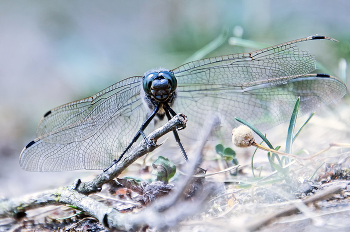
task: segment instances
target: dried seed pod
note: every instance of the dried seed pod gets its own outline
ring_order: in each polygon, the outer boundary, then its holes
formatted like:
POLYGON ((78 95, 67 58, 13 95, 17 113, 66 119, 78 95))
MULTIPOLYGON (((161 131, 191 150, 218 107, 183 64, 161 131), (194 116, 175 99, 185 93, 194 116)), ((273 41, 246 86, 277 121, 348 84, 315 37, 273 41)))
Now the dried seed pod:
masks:
POLYGON ((242 125, 238 127, 233 129, 232 134, 232 142, 238 147, 248 147, 255 143, 253 132, 250 128, 244 125, 242 125))

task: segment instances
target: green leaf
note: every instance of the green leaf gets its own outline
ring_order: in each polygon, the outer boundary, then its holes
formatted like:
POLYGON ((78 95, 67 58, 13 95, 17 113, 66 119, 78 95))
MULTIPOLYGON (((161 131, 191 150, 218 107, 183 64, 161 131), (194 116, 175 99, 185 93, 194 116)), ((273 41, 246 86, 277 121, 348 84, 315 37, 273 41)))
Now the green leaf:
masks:
POLYGON ((228 148, 225 148, 223 154, 224 152, 224 156, 226 156, 235 157, 236 155, 235 151, 231 148, 230 147, 226 147, 228 148))
POLYGON ((220 155, 221 156, 223 156, 224 148, 225 147, 221 144, 217 144, 215 147, 215 149, 216 153, 220 155))
POLYGON ((234 150, 232 148, 228 147, 224 149, 223 154, 223 158, 227 161, 229 161, 233 159, 234 157, 235 159, 236 154, 234 150))
POLYGON ((162 182, 168 183, 171 178, 175 175, 176 171, 176 166, 168 159, 162 156, 159 156, 158 158, 152 165, 154 169, 152 172, 152 176, 153 174, 156 178, 156 181, 164 181, 162 182))

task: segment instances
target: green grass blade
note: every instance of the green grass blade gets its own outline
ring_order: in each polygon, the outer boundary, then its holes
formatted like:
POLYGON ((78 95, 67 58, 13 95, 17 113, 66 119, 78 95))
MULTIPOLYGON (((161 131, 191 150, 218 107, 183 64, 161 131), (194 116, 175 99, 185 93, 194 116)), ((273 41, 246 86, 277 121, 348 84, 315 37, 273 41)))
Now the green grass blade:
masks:
POLYGON ((283 176, 288 177, 289 170, 288 168, 284 168, 281 166, 273 162, 270 162, 270 163, 274 169, 283 175, 283 176))
POLYGON ((223 44, 228 38, 228 28, 224 27, 220 35, 215 39, 205 46, 196 52, 185 61, 184 63, 187 63, 192 61, 201 59, 211 52, 213 51, 223 44))
MULTIPOLYGON (((291 117, 287 134, 286 145, 286 153, 291 154, 292 154, 293 135, 296 121, 298 115, 300 103, 300 98, 299 96, 295 104, 291 117)), ((283 157, 284 159, 284 163, 286 166, 289 162, 289 158, 287 157, 283 157)), ((287 169, 288 173, 289 171, 289 166, 287 169)))
MULTIPOLYGON (((283 163, 280 158, 279 155, 278 155, 274 153, 273 152, 271 156, 271 152, 268 152, 268 159, 269 161, 272 168, 272 171, 276 171, 275 170, 273 167, 273 165, 271 165, 272 164, 270 163, 275 161, 275 157, 276 158, 278 162, 281 167, 283 166, 283 163)), ((281 147, 282 146, 278 146, 273 150, 277 150, 278 151, 281 147)))
POLYGON ((287 135, 286 144, 286 153, 291 154, 292 152, 293 134, 297 117, 299 111, 300 101, 300 97, 298 97, 297 101, 296 101, 290 121, 287 135))
MULTIPOLYGON (((253 165, 254 167, 253 163, 254 157, 258 148, 256 146, 256 148, 252 156, 251 161, 251 166, 253 177, 255 177, 254 169, 253 165)), ((261 141, 260 146, 262 143, 261 141)))
POLYGON ((314 176, 317 172, 325 163, 324 161, 314 172, 309 178, 308 180, 311 181, 314 176))
MULTIPOLYGON (((278 155, 274 153, 273 152, 272 157, 273 162, 274 161, 275 157, 281 166, 282 166, 283 163, 280 158, 279 155, 278 155)), ((281 147, 282 146, 278 146, 273 150, 277 150, 278 151, 281 147)))
POLYGON ((311 113, 307 120, 305 122, 298 131, 293 138, 293 142, 292 140, 293 143, 297 137, 306 124, 309 122, 314 115, 316 113, 313 113, 315 112, 311 113))
POLYGON ((278 155, 274 153, 273 152, 272 156, 270 152, 268 152, 268 160, 270 164, 271 168, 272 171, 276 171, 275 170, 274 166, 277 165, 280 165, 280 167, 283 167, 283 156, 281 161, 281 159, 280 159, 278 155), (278 163, 279 164, 276 164, 274 160, 275 160, 275 158, 277 159, 278 163))
POLYGON ((262 167, 263 169, 262 165, 259 169, 260 169, 259 176, 260 177, 261 177, 262 167))

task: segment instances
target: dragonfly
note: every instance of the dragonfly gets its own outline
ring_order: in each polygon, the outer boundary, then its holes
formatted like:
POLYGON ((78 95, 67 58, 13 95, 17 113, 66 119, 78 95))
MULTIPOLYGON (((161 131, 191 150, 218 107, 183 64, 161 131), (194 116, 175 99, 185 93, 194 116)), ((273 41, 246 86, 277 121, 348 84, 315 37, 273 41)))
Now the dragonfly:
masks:
POLYGON ((82 169, 104 169, 128 155, 134 143, 140 139, 160 122, 171 118, 176 112, 185 114, 189 121, 185 129, 180 131, 174 131, 175 138, 186 161, 187 156, 179 138, 179 132, 182 137, 197 139, 198 133, 208 115, 213 114, 218 115, 220 122, 216 131, 222 134, 227 130, 226 137, 230 137, 232 128, 238 126, 238 122, 233 118, 240 117, 263 131, 284 122, 289 119, 296 100, 300 96, 300 115, 313 111, 322 104, 333 104, 340 100, 347 92, 346 86, 341 80, 327 74, 313 73, 316 68, 315 58, 308 51, 300 50, 296 45, 301 42, 317 40, 337 40, 325 36, 315 35, 251 52, 207 58, 187 63, 171 70, 162 68, 149 71, 142 76, 130 77, 114 84, 92 96, 57 107, 45 113, 38 126, 36 139, 27 144, 20 154, 20 166, 26 171, 64 171, 82 169))

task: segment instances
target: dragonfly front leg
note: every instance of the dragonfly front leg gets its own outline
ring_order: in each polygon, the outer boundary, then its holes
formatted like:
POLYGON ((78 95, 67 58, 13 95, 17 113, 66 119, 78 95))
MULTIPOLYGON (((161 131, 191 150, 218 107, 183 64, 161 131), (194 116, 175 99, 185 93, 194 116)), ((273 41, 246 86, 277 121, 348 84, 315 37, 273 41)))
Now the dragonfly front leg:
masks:
POLYGON ((145 140, 148 145, 151 145, 147 139, 144 133, 143 132, 152 120, 159 110, 159 104, 155 105, 155 108, 151 115, 144 121, 139 130, 134 137, 131 142, 122 153, 119 157, 118 159, 114 160, 111 166, 104 170, 104 172, 108 170, 110 168, 115 164, 118 163, 125 154, 132 146, 137 140, 140 136, 141 135, 143 136, 145 140))
MULTIPOLYGON (((168 114, 170 111, 170 113, 173 117, 177 114, 176 113, 167 103, 164 103, 164 108, 167 113, 168 110, 168 114)), ((182 126, 184 127, 178 128, 178 130, 182 130, 186 128, 186 125, 182 126)), ((170 115, 168 116, 167 114, 168 120, 169 120, 170 115)))
MULTIPOLYGON (((182 154, 185 160, 188 161, 188 157, 183 146, 181 142, 178 134, 176 130, 173 131, 173 132, 175 139, 179 146, 182 154)), ((174 117, 177 114, 171 109, 169 105, 165 104, 164 107, 166 115, 169 121, 170 120, 171 120, 170 112, 174 117)), ((180 130, 185 128, 186 127, 182 127, 180 130)))

